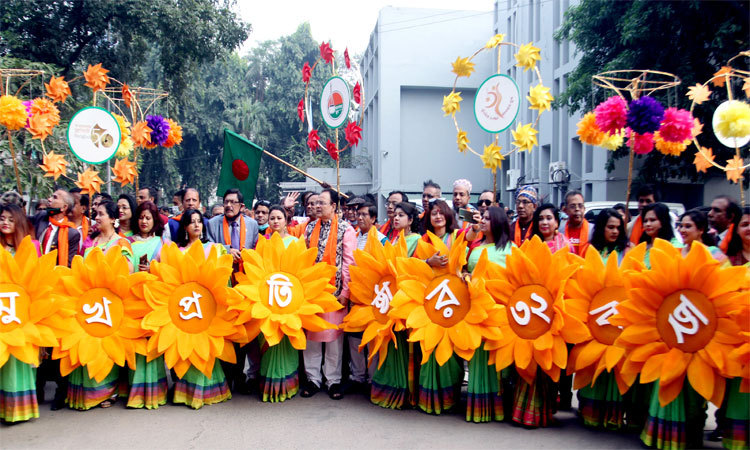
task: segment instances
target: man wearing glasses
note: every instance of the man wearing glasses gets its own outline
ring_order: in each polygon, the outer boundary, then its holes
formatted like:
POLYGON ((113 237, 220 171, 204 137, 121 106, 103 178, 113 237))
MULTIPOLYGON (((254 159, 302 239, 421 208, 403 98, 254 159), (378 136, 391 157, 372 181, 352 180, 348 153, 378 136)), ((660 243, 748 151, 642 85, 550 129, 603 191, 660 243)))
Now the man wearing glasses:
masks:
POLYGON ((716 233, 716 239, 718 243, 722 244, 728 235, 731 237, 730 227, 732 227, 733 223, 738 222, 741 215, 741 209, 738 202, 730 196, 724 195, 719 195, 711 201, 710 209, 707 215, 709 223, 716 233))
POLYGON ((259 230, 259 234, 265 236, 269 228, 268 221, 271 204, 268 200, 258 200, 253 207, 253 215, 258 225, 259 230))
MULTIPOLYGON (((238 271, 241 260, 240 252, 244 249, 254 249, 258 239, 258 223, 253 219, 241 214, 243 203, 243 194, 237 189, 228 189, 223 196, 224 213, 211 218, 208 223, 207 232, 210 241, 224 245, 233 258, 233 274, 238 271)), ((237 364, 222 363, 231 391, 247 394, 252 393, 247 384, 256 384, 260 366, 260 350, 256 340, 242 347, 235 343, 235 350, 237 357, 237 364), (246 356, 250 364, 247 376, 252 383, 248 383, 243 372, 246 356)), ((234 274, 231 279, 234 285, 234 274)))
POLYGON ((575 190, 567 193, 565 197, 565 204, 563 211, 568 215, 568 219, 564 227, 564 236, 568 239, 572 252, 580 256, 584 256, 588 244, 589 230, 589 224, 584 217, 585 211, 584 197, 580 191, 575 190))
POLYGON ((515 197, 516 211, 517 217, 511 227, 512 238, 514 243, 518 246, 531 237, 532 233, 531 229, 532 221, 538 200, 538 194, 536 188, 527 184, 517 189, 515 197))
POLYGON ((495 202, 495 194, 490 190, 484 190, 480 195, 477 205, 479 211, 482 216, 486 210, 495 202))

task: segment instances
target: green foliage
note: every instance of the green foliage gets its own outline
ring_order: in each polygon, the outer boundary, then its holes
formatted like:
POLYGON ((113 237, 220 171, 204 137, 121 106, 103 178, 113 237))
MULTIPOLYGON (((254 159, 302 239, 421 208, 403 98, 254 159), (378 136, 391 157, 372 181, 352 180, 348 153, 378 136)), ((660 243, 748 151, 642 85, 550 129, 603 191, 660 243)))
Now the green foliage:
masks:
MULTIPOLYGON (((683 81, 680 87, 653 95, 665 104, 689 109, 691 102, 685 95, 689 86, 705 82, 731 58, 748 48, 750 5, 747 1, 705 1, 581 0, 578 5, 570 8, 566 14, 566 19, 556 35, 556 39, 569 39, 574 42, 581 58, 577 67, 569 76, 567 88, 556 101, 557 106, 568 106, 571 111, 590 110, 614 92, 593 86, 591 80, 593 75, 604 71, 630 69, 649 69, 673 73, 683 81)), ((645 163, 638 176, 643 182, 664 181, 670 177, 689 176, 694 180, 699 177, 693 166, 694 151, 689 149, 679 157, 665 156, 655 150, 645 157, 645 163)), ((723 150, 710 132, 712 108, 702 108, 698 117, 705 126, 700 138, 702 145, 713 148, 718 160, 728 159, 732 152, 727 149, 723 150)), ((608 170, 613 169, 615 160, 628 154, 627 148, 609 154, 608 170)), ((718 106, 720 100, 714 95, 712 106, 718 106)), ((748 61, 740 59, 736 64, 746 65, 748 61)))

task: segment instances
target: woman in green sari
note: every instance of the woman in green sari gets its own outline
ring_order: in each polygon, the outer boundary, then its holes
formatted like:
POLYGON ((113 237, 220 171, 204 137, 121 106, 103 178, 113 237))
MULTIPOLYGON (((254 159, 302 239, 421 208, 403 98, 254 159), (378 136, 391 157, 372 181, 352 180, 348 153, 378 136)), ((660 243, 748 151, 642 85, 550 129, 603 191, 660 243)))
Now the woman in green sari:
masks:
POLYGON ((136 203, 134 199, 131 195, 122 193, 118 198, 117 204, 119 223, 119 233, 128 239, 138 232, 137 221, 137 216, 135 213, 136 207, 136 203))

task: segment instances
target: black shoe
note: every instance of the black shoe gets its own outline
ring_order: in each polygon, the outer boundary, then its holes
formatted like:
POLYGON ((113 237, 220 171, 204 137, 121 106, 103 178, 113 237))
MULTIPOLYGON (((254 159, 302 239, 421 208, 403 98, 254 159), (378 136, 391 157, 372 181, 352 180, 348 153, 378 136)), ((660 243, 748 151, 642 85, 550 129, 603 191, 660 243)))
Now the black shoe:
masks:
POLYGON ((718 428, 710 432, 706 438, 706 440, 710 441, 711 442, 718 442, 722 440, 722 431, 718 428))
POLYGON ((66 393, 62 393, 62 394, 58 391, 57 390, 54 398, 51 404, 50 408, 52 411, 56 411, 61 409, 65 407, 66 393))
POLYGON ((308 398, 311 397, 320 391, 320 387, 311 382, 307 382, 301 391, 300 396, 304 398, 308 398))
POLYGON ((341 389, 341 384, 337 383, 335 383, 328 387, 328 394, 331 399, 335 400, 339 400, 343 399, 343 393, 341 389))

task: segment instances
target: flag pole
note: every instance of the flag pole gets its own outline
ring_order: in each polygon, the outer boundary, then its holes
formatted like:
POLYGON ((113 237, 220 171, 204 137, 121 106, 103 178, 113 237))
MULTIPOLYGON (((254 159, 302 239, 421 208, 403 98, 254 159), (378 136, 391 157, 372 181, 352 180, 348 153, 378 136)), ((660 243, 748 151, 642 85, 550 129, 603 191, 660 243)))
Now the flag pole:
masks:
MULTIPOLYGON (((322 186, 330 186, 329 184, 313 176, 299 168, 288 162, 271 153, 266 150, 263 150, 263 154, 268 156, 277 161, 285 165, 291 169, 311 179, 322 186)), ((341 193, 337 186, 336 189, 340 196, 342 196, 346 199, 348 199, 348 195, 341 193)))

